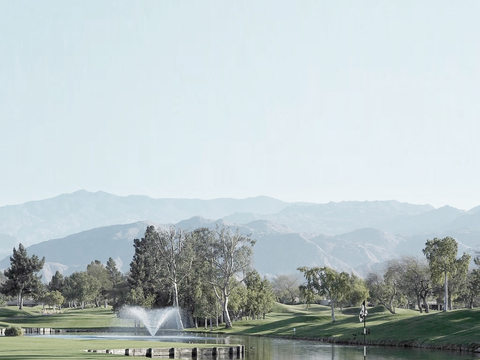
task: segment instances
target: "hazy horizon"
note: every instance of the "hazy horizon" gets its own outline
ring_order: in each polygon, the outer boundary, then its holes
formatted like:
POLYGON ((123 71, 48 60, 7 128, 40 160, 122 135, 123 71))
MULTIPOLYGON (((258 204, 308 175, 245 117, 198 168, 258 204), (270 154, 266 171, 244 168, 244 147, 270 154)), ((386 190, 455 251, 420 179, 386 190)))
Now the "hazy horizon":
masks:
POLYGON ((472 0, 457 2, 442 0, 387 2, 266 1, 181 3, 177 2, 91 0, 75 3, 46 0, 41 2, 17 1, 0 3, 0 82, 0 148, 1 154, 0 207, 53 197, 80 189, 99 190, 122 196, 136 194, 159 198, 243 198, 263 195, 289 202, 372 201, 393 200, 415 204, 430 204, 436 208, 449 205, 466 211, 480 204, 479 178, 480 58, 480 2, 472 0))
MULTIPOLYGON (((51 197, 35 199, 28 200, 28 201, 16 204, 12 204, 0 205, 0 207, 5 206, 10 206, 21 205, 29 202, 33 202, 46 200, 54 198, 59 196, 72 194, 85 191, 91 193, 103 192, 111 195, 124 197, 133 196, 145 196, 149 197, 153 199, 171 199, 194 200, 202 200, 209 201, 207 200, 227 199, 242 200, 251 198, 266 197, 285 202, 286 203, 294 203, 317 204, 339 203, 342 202, 382 202, 395 201, 401 203, 408 203, 414 205, 430 205, 437 209, 444 206, 448 206, 455 207, 448 204, 439 207, 435 207, 434 205, 426 203, 412 203, 401 201, 395 199, 373 200, 351 200, 331 201, 320 203, 321 202, 303 201, 288 201, 274 197, 266 195, 259 195, 244 197, 225 197, 207 198, 203 198, 195 197, 197 198, 165 197, 154 197, 147 194, 133 194, 121 195, 109 192, 102 190, 91 191, 86 189, 79 189, 70 193, 60 193, 51 197)), ((477 206, 467 209, 462 209, 458 208, 456 209, 467 211, 472 209, 477 206)))

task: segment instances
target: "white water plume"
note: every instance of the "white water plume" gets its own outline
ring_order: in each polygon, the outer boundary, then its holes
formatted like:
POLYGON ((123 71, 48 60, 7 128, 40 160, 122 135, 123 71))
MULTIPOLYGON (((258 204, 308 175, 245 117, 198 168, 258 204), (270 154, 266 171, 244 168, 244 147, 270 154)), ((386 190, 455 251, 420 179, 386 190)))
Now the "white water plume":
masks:
POLYGON ((183 330, 183 325, 179 309, 175 307, 171 307, 158 309, 147 309, 136 306, 132 307, 127 305, 120 310, 120 318, 134 319, 141 321, 152 337, 154 336, 160 328, 165 328, 179 330, 183 330))

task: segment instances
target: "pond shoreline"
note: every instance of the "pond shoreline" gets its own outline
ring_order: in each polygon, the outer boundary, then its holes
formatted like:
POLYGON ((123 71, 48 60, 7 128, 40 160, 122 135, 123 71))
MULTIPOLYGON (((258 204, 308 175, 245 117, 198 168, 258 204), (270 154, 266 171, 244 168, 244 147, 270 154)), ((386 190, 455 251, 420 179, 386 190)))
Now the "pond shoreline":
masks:
POLYGON ((320 341, 332 344, 339 344, 357 346, 380 346, 391 347, 410 348, 425 349, 471 353, 480 353, 480 344, 475 343, 467 345, 457 344, 427 344, 415 341, 382 340, 376 341, 370 341, 366 340, 364 344, 363 339, 352 339, 348 340, 331 337, 313 337, 291 336, 260 334, 248 334, 232 332, 227 333, 220 331, 207 332, 199 331, 194 331, 201 333, 212 333, 224 335, 232 335, 247 336, 262 337, 282 339, 292 340, 315 341, 320 341))

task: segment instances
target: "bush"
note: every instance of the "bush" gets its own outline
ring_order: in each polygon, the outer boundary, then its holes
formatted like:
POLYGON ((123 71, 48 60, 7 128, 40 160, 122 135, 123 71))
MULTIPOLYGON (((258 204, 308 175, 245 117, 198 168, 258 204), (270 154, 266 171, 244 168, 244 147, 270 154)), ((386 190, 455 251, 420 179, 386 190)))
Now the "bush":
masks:
POLYGON ((5 336, 23 336, 23 332, 21 327, 9 327, 5 329, 5 336))

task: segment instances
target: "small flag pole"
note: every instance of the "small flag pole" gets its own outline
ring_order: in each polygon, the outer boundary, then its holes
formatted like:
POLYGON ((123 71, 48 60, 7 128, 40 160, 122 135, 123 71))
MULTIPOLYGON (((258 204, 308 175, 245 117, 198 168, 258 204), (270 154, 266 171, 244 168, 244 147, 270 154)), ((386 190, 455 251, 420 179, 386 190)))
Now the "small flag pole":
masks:
POLYGON ((363 328, 364 336, 364 360, 366 360, 366 316, 365 314, 363 318, 364 330, 363 328))
POLYGON ((363 301, 360 312, 359 316, 359 320, 364 324, 363 330, 364 338, 364 360, 366 360, 366 317, 368 314, 368 310, 367 312, 365 301, 363 301))

